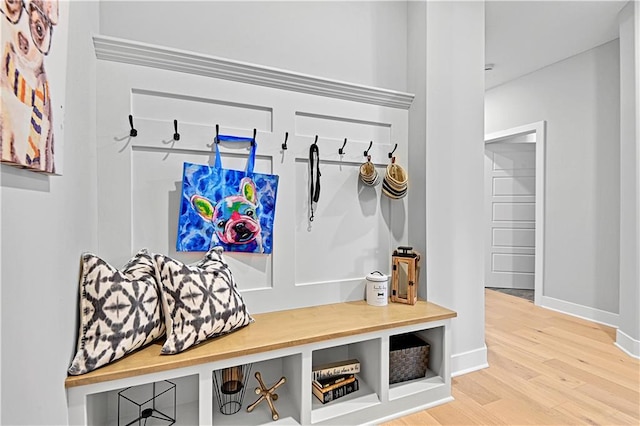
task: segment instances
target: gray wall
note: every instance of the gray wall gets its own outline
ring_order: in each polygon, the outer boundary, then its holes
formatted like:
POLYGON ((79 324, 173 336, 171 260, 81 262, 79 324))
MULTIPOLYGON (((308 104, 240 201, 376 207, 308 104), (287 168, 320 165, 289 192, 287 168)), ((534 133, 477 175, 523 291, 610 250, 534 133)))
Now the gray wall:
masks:
MULTIPOLYGON (((417 102, 415 107, 423 109, 412 112, 410 126, 411 135, 421 139, 410 139, 411 158, 410 169, 413 175, 425 173, 424 182, 419 177, 410 190, 411 202, 419 205, 408 213, 410 222, 426 221, 426 247, 423 251, 428 299, 457 311, 459 316, 452 323, 452 373, 458 374, 467 370, 476 369, 486 364, 486 348, 484 342, 483 234, 482 216, 475 213, 483 209, 483 177, 484 19, 484 2, 426 2, 426 43, 416 42, 410 56, 416 58, 418 67, 425 67, 422 75, 413 75, 417 96, 424 97, 423 103, 417 102)), ((417 14, 421 6, 414 6, 417 14)))
POLYGON ((484 2, 427 2, 426 137, 426 168, 427 273, 429 299, 458 311, 453 330, 452 373, 458 374, 469 368, 478 368, 486 362, 486 348, 484 344, 484 299, 482 254, 483 242, 482 217, 474 213, 483 209, 483 160, 484 36, 484 2))
POLYGON ((543 120, 547 120, 546 141, 546 212, 544 296, 616 314, 619 302, 619 223, 620 109, 619 42, 615 40, 608 43, 487 91, 485 101, 485 132, 489 133, 543 120))
POLYGON ((620 199, 620 320, 617 342, 627 350, 640 357, 640 181, 640 126, 638 115, 640 111, 640 101, 638 75, 640 62, 640 13, 637 3, 630 2, 621 13, 620 39, 621 59, 621 100, 620 199))
MULTIPOLYGON (((408 216, 410 233, 411 237, 409 243, 418 253, 426 254, 426 174, 416 172, 425 168, 426 150, 426 79, 427 53, 426 2, 410 2, 408 8, 408 91, 416 95, 409 111, 409 151, 408 166, 411 173, 411 180, 412 190, 408 202, 408 216)), ((423 272, 420 276, 419 291, 419 297, 427 298, 427 274, 423 272)))
POLYGON ((65 162, 64 176, 46 176, 3 165, 1 194, 2 262, 1 281, 2 293, 0 314, 2 329, 1 424, 65 424, 67 420, 66 397, 63 384, 75 344, 79 261, 81 252, 94 250, 96 243, 96 228, 95 120, 93 96, 95 81, 95 56, 90 35, 98 29, 98 4, 94 2, 71 2, 70 6, 64 154, 65 162))
POLYGON ((406 90, 407 59, 406 54, 406 37, 407 3, 402 1, 346 1, 330 2, 310 1, 296 2, 260 1, 256 2, 234 1, 182 1, 178 2, 164 1, 149 2, 143 1, 102 1, 100 8, 100 30, 101 34, 200 52, 206 54, 350 82, 402 91, 406 90))

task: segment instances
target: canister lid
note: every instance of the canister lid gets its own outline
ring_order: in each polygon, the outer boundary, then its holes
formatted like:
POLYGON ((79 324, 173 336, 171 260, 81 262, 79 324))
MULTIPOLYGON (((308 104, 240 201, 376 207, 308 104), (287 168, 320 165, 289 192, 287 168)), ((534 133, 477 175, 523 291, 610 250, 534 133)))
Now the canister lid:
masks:
POLYGON ((366 280, 371 281, 380 282, 387 281, 388 277, 384 274, 383 274, 378 271, 375 271, 371 273, 366 275, 366 280))

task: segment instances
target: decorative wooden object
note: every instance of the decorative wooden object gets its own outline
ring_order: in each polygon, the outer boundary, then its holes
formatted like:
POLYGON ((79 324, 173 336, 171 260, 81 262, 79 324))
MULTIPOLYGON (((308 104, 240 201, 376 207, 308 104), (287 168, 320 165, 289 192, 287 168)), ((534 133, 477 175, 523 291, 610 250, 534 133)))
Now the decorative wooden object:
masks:
POLYGON ((420 254, 412 250, 412 247, 404 247, 402 246, 393 252, 392 261, 392 281, 391 302, 402 303, 413 305, 416 304, 418 290, 417 286, 419 277, 419 268, 420 254))
POLYGON ((272 415, 272 419, 275 421, 279 419, 279 415, 274 406, 273 401, 277 401, 278 395, 274 392, 277 388, 286 382, 286 378, 284 376, 280 378, 280 380, 271 387, 267 388, 262 380, 260 372, 256 372, 255 376, 260 386, 255 388, 255 393, 260 396, 256 401, 247 407, 247 411, 251 412, 261 401, 266 400, 270 408, 272 415))

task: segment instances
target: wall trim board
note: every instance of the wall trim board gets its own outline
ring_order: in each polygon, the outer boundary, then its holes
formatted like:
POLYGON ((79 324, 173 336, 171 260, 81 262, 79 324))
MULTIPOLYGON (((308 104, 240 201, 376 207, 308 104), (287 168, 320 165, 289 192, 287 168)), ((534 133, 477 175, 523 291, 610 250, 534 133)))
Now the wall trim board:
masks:
POLYGON ((618 329, 616 332, 616 340, 615 345, 628 355, 635 358, 640 359, 640 341, 635 339, 618 329))
POLYGON ((559 312, 609 326, 617 328, 619 323, 619 315, 614 313, 609 312, 586 306, 573 303, 543 295, 541 295, 539 306, 559 312))
POLYGON ((487 346, 483 344, 483 347, 469 351, 451 355, 451 377, 455 377, 490 367, 487 360, 487 346))
POLYGON ((250 84, 340 99, 408 110, 416 95, 403 92, 345 82, 254 64, 227 59, 184 50, 101 35, 94 35, 93 39, 96 55, 98 59, 199 75, 250 84))

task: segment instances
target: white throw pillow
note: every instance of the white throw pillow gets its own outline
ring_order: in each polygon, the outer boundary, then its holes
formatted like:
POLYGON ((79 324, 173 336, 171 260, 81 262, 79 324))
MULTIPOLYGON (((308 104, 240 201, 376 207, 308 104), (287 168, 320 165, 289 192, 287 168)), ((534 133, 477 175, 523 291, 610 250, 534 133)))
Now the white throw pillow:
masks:
POLYGON ((76 354, 68 371, 70 375, 78 375, 86 373, 120 358, 127 354, 152 342, 164 334, 165 326, 162 315, 159 290, 156 280, 155 262, 145 250, 141 250, 120 270, 113 267, 96 255, 87 253, 82 255, 81 264, 80 303, 80 327, 76 354))
POLYGON ((222 248, 216 247, 208 252, 203 260, 194 265, 190 266, 162 254, 155 254, 154 259, 161 288, 161 294, 167 332, 167 339, 161 350, 161 354, 175 354, 215 336, 225 334, 247 325, 253 321, 245 306, 244 300, 237 289, 231 272, 222 255, 222 248))

